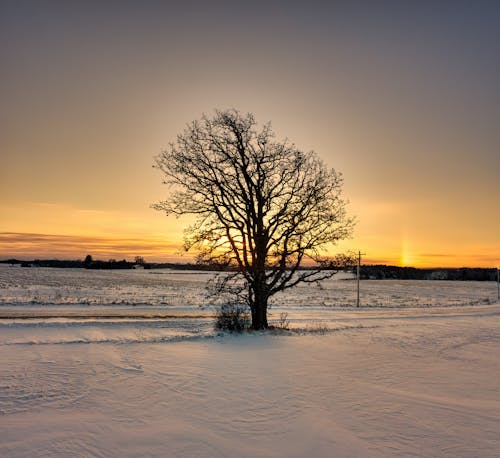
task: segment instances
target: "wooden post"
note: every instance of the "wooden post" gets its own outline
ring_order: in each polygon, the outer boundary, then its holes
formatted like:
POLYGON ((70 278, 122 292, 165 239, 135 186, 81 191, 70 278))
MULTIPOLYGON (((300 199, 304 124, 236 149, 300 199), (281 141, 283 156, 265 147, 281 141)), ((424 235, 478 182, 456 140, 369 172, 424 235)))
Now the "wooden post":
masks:
POLYGON ((361 260, 361 256, 365 254, 360 252, 362 251, 358 251, 358 255, 357 272, 357 301, 356 306, 359 307, 360 307, 360 274, 361 260))
POLYGON ((497 266, 497 300, 500 300, 500 270, 497 266))

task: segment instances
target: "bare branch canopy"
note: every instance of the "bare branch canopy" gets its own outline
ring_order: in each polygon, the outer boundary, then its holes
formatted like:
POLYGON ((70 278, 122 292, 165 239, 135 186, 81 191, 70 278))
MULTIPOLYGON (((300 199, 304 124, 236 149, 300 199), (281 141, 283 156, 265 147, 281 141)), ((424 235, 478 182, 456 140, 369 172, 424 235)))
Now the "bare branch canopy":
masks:
POLYGON ((331 271, 324 269, 326 259, 322 255, 325 249, 350 235, 354 220, 346 215, 346 203, 342 196, 342 175, 324 164, 314 152, 303 152, 287 141, 277 141, 269 123, 259 128, 252 114, 242 115, 237 110, 217 111, 212 119, 204 116, 200 120, 192 122, 169 148, 156 157, 156 167, 164 173, 164 183, 170 185, 171 192, 166 200, 152 206, 173 215, 196 215, 195 223, 186 230, 185 250, 197 250, 200 261, 232 266, 244 282, 245 299, 252 312, 252 327, 258 329, 267 327, 267 307, 269 296, 303 282, 317 281, 331 276, 331 271), (309 265, 307 270, 299 269, 305 262, 309 265))

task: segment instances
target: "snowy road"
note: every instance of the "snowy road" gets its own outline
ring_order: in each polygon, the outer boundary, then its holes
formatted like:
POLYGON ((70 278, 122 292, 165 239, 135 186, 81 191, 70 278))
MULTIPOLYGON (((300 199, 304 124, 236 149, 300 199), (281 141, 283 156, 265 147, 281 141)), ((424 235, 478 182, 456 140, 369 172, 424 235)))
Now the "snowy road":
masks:
POLYGON ((104 457, 167 456, 253 456, 358 456, 497 457, 500 441, 500 304, 470 308, 448 307, 434 310, 400 310, 380 311, 341 311, 336 331, 324 334, 224 336, 172 342, 0 345, 2 368, 0 379, 0 455, 7 457, 58 456, 104 457))

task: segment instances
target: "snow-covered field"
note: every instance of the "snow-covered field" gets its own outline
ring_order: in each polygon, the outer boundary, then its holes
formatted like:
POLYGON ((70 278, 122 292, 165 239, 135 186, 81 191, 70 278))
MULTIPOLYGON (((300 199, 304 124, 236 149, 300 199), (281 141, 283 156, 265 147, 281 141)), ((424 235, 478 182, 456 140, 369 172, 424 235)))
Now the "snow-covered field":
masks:
POLYGON ((366 281, 361 284, 362 308, 355 308, 356 282, 331 280, 319 287, 305 286, 277 297, 272 309, 271 322, 286 310, 294 332, 280 334, 256 333, 242 336, 216 335, 212 329, 212 309, 206 307, 203 286, 211 274, 196 272, 148 271, 94 271, 0 266, 0 457, 206 457, 305 456, 368 457, 407 456, 492 457, 500 455, 500 307, 494 282, 366 281))

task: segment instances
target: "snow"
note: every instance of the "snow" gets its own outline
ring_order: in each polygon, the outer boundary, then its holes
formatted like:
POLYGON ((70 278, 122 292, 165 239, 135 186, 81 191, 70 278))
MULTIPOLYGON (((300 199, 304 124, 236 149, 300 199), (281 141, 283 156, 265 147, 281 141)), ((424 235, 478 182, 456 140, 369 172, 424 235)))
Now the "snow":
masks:
POLYGON ((356 282, 331 280, 321 289, 309 285, 279 297, 272 311, 274 319, 287 309, 295 332, 218 335, 212 329, 212 310, 198 307, 203 303, 203 285, 210 273, 150 273, 146 270, 102 272, 65 269, 25 269, 2 266, 0 274, 0 457, 197 457, 407 456, 450 457, 498 457, 500 436, 500 305, 496 300, 496 283, 362 281, 363 308, 352 307, 356 282), (168 304, 158 296, 168 296, 168 304))

